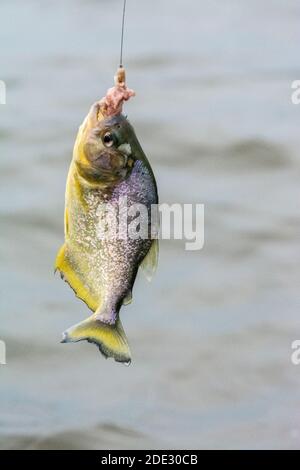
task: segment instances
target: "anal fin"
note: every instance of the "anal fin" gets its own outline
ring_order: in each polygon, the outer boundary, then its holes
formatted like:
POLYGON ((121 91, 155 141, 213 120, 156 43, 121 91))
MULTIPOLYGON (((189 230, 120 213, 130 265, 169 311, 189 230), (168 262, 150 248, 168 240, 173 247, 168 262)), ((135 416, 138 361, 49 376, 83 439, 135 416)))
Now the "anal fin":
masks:
POLYGON ((94 298, 92 294, 83 283, 80 278, 80 274, 74 267, 74 263, 72 263, 68 255, 65 243, 58 252, 55 263, 55 272, 58 270, 61 274, 62 278, 67 282, 74 291, 77 297, 84 301, 87 305, 92 311, 96 311, 99 306, 99 299, 98 301, 94 298))

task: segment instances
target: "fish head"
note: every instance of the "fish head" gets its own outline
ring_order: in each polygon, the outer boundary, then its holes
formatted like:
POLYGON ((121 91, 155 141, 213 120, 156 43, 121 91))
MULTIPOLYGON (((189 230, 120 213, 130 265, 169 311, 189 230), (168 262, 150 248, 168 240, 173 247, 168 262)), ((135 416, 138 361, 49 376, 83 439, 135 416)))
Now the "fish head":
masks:
POLYGON ((126 178, 131 169, 135 159, 133 149, 137 147, 138 143, 133 129, 126 117, 121 114, 113 117, 105 117, 101 112, 101 103, 97 102, 91 109, 79 131, 75 145, 74 152, 74 158, 79 172, 81 176, 89 181, 109 184, 118 182, 126 178))

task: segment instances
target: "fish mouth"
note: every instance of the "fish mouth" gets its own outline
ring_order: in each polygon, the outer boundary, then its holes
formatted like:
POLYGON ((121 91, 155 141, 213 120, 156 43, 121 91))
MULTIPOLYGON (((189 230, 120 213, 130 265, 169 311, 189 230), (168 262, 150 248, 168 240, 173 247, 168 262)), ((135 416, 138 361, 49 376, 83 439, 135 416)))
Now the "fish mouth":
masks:
POLYGON ((110 117, 103 118, 98 121, 98 124, 101 123, 101 126, 104 127, 109 127, 109 128, 113 127, 118 126, 122 127, 128 125, 128 121, 126 116, 122 114, 120 114, 110 117))

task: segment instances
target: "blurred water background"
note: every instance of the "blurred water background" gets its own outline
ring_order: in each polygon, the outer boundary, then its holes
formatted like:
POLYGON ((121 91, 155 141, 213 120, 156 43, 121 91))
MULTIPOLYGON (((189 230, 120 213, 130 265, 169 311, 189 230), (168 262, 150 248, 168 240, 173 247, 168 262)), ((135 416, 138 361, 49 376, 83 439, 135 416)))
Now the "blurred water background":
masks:
POLYGON ((300 107, 291 103, 291 81, 299 79, 300 7, 298 0, 230 0, 223 2, 212 0, 174 0, 128 1, 124 58, 130 86, 136 90, 138 96, 125 107, 156 174, 161 202, 205 203, 205 246, 201 252, 186 252, 182 241, 166 241, 161 244, 159 269, 151 286, 140 276, 134 290, 134 302, 122 310, 122 320, 131 344, 133 363, 129 368, 102 358, 95 347, 88 344, 60 345, 61 332, 89 314, 86 307, 52 271, 55 254, 63 239, 64 186, 76 132, 91 104, 111 86, 118 59, 122 0, 64 0, 40 1, 2 0, 0 37, 1 57, 0 78, 7 83, 7 105, 0 105, 0 126, 1 308, 0 336, 7 344, 7 366, 0 366, 0 447, 16 449, 187 448, 300 448, 300 368, 291 364, 291 341, 300 338, 300 299, 299 202, 300 190, 299 125, 300 107))

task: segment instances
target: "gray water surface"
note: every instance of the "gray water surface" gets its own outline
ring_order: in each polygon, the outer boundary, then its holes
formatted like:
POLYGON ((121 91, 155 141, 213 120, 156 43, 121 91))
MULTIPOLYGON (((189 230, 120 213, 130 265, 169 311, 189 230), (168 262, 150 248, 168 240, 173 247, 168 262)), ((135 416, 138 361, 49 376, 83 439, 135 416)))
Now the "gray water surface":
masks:
POLYGON ((0 105, 0 191, 0 276, 1 310, 0 337, 7 345, 7 366, 0 366, 0 447, 13 449, 190 448, 300 448, 300 366, 291 365, 291 341, 300 338, 300 277, 299 222, 300 171, 299 142, 300 107, 291 103, 291 83, 299 78, 300 6, 297 0, 211 1, 174 0, 128 1, 125 56, 129 84, 138 94, 125 108, 157 176, 161 202, 205 203, 205 246, 201 252, 186 252, 182 241, 161 242, 159 270, 151 285, 139 276, 134 291, 134 302, 122 310, 122 320, 130 342, 134 362, 128 368, 101 357, 96 348, 88 344, 61 345, 61 331, 87 317, 87 308, 53 272, 54 255, 63 241, 64 186, 77 130, 92 103, 111 86, 118 59, 121 4, 120 0, 71 0, 44 2, 33 0, 2 0, 0 8, 1 79, 7 83, 7 105, 0 105))

